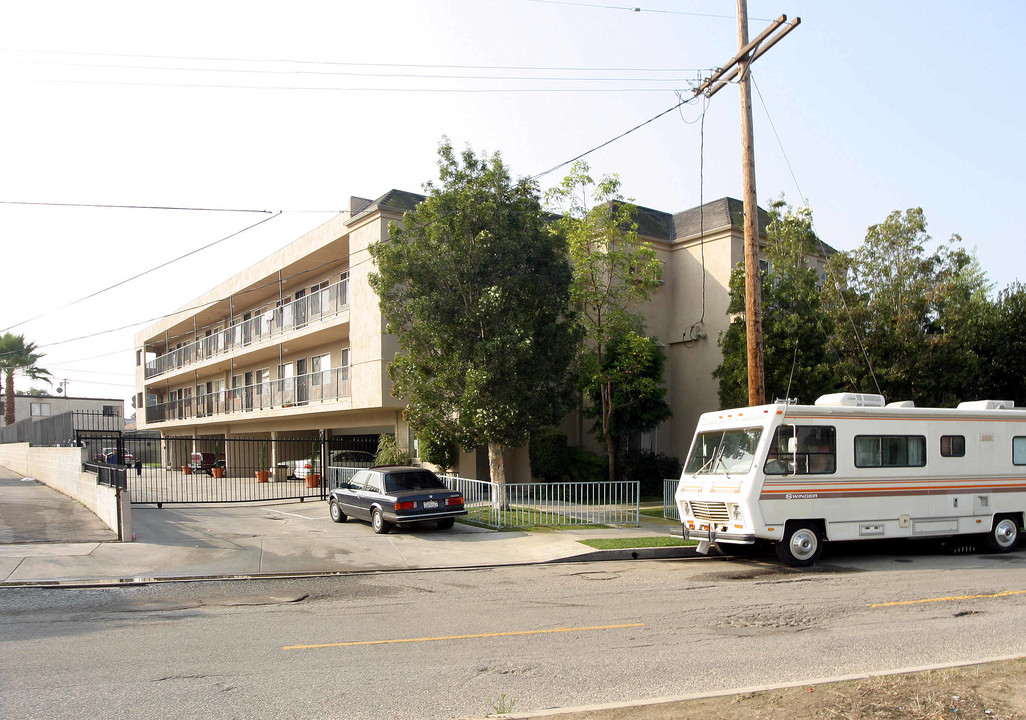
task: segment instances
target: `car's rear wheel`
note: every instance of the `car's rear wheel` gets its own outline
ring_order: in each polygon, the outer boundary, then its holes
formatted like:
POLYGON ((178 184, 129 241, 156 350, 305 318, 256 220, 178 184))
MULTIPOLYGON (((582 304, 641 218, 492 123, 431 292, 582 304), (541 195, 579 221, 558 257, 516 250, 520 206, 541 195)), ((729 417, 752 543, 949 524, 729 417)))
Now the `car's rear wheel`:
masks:
POLYGON ((343 511, 340 505, 336 500, 332 499, 329 504, 329 513, 333 522, 340 523, 346 522, 347 516, 343 511))
POLYGON ((374 532, 378 534, 387 534, 391 528, 391 524, 385 521, 381 512, 379 509, 374 509, 372 513, 371 522, 374 532))
POLYGON ((451 529, 454 525, 455 521, 454 518, 448 518, 437 521, 437 527, 442 530, 451 529))

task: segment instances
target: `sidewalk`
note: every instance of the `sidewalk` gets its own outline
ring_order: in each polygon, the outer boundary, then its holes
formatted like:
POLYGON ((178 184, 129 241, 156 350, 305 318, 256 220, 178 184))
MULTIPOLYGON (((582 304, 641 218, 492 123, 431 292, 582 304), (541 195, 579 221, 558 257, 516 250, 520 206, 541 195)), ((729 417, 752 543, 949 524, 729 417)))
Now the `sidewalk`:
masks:
POLYGON ((668 535, 680 533, 678 524, 643 516, 641 526, 540 532, 499 532, 458 523, 452 530, 414 529, 376 536, 368 524, 356 521, 337 525, 329 520, 326 502, 314 501, 252 505, 133 506, 132 519, 135 542, 117 543, 114 534, 78 503, 41 484, 27 481, 0 467, 0 585, 108 582, 140 582, 160 579, 465 567, 539 563, 563 560, 628 559, 632 557, 677 557, 693 553, 692 549, 674 548, 628 551, 596 551, 577 541, 590 538, 668 535))

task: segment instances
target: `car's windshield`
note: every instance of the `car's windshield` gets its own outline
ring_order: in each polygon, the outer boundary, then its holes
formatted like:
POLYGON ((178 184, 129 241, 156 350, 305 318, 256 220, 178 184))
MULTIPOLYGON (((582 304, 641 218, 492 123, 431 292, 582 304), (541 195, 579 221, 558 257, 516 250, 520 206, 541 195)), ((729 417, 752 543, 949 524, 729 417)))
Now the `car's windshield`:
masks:
POLYGON ((426 470, 422 472, 409 472, 389 474, 385 476, 385 484, 386 492, 394 492, 406 490, 431 489, 445 489, 445 485, 431 472, 426 470))
POLYGON ((744 474, 750 471, 762 431, 762 428, 745 428, 735 430, 704 432, 699 434, 685 468, 686 474, 744 474))

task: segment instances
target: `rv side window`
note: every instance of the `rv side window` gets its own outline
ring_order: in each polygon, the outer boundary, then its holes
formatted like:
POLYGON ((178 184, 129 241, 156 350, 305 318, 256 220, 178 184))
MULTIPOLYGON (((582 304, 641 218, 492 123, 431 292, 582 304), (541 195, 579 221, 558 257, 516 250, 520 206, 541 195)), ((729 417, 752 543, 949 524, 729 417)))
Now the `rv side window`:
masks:
POLYGON ((1026 437, 1013 437, 1013 465, 1026 465, 1026 437))
POLYGON ((965 440, 964 436, 941 436, 940 441, 940 454, 944 457, 964 457, 965 453, 965 440))
POLYGON ((855 441, 855 465, 860 468, 883 467, 920 467, 926 464, 926 447, 925 438, 921 436, 856 436, 855 441))
POLYGON ((764 470, 766 474, 822 474, 836 472, 836 451, 835 428, 831 426, 802 426, 784 425, 777 428, 773 436, 764 470), (791 437, 797 437, 796 449, 789 453, 788 447, 791 437))
POLYGON ((750 471, 761 434, 761 428, 747 428, 743 429, 699 433, 695 441, 693 450, 684 471, 689 474, 744 474, 750 471))

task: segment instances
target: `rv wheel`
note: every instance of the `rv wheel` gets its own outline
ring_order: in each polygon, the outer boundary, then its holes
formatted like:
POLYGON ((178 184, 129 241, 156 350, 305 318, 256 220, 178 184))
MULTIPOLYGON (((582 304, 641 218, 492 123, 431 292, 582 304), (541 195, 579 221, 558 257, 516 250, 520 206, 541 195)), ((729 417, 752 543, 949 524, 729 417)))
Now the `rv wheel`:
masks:
POLYGON ((1008 552, 1014 549, 1018 539, 1019 529, 1019 524, 1015 518, 1007 517, 999 517, 995 519, 993 528, 985 537, 985 543, 988 550, 997 553, 1008 552))
POLYGON ((786 564, 793 567, 804 567, 813 565, 818 559, 822 552, 823 542, 821 532, 812 524, 805 521, 786 525, 783 539, 776 543, 776 551, 779 559, 786 564))

